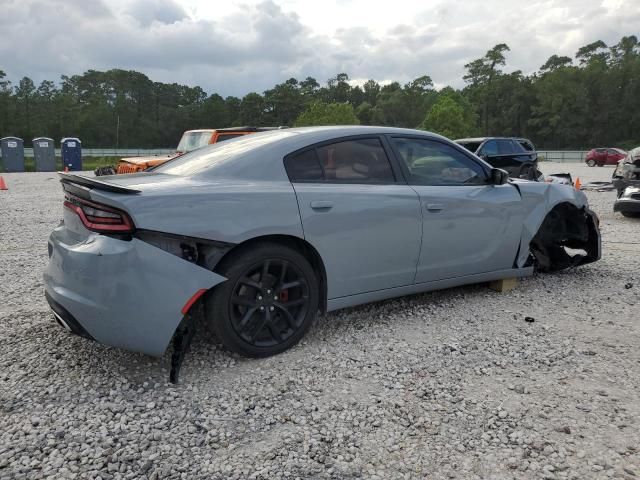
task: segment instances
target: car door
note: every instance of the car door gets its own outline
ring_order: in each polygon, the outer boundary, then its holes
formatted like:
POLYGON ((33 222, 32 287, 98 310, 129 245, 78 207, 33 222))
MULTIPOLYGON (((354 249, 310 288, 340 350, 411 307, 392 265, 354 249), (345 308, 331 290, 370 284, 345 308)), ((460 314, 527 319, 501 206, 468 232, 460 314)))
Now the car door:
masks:
POLYGON ((422 218, 419 198, 415 191, 402 180, 397 166, 393 168, 388 157, 388 149, 380 137, 372 136, 349 138, 321 144, 285 157, 285 164, 296 193, 305 237, 318 251, 323 260, 327 276, 328 299, 332 299, 356 294, 413 284, 419 254, 422 231, 422 218))
POLYGON ((619 152, 614 149, 607 149, 607 155, 606 162, 604 162, 608 165, 612 165, 616 164, 620 157, 620 152, 619 152))
POLYGON ((422 245, 416 275, 416 283, 433 281, 513 268, 520 240, 524 215, 518 190, 512 184, 492 185, 487 183, 488 173, 485 167, 459 148, 439 140, 414 137, 394 137, 390 138, 395 153, 404 171, 410 186, 416 190, 420 197, 423 219, 422 245))

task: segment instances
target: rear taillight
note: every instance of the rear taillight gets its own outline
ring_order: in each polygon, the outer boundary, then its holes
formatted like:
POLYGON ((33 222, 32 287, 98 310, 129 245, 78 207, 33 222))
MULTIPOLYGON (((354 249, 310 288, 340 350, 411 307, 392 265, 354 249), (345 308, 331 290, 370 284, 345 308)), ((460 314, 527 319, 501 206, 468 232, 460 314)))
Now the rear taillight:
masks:
POLYGON ((133 232, 134 226, 130 217, 124 212, 115 208, 83 199, 75 196, 67 194, 64 202, 64 206, 75 212, 80 218, 85 228, 94 231, 104 233, 128 233, 133 232))

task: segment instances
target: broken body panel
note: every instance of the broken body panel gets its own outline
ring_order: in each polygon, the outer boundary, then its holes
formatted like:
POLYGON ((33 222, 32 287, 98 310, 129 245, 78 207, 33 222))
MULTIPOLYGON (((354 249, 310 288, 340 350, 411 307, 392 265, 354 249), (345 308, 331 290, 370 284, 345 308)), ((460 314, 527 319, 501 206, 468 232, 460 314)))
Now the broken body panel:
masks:
POLYGON ((82 225, 76 215, 65 210, 64 223, 53 231, 49 240, 49 263, 44 275, 46 293, 56 303, 64 308, 86 331, 96 341, 108 345, 158 356, 164 352, 182 318, 181 310, 195 292, 201 289, 209 289, 225 280, 223 277, 135 238, 127 241, 88 231, 82 225))
POLYGON ((619 198, 627 187, 633 187, 640 188, 640 146, 628 152, 625 158, 619 161, 617 166, 612 175, 612 183, 617 191, 619 198))

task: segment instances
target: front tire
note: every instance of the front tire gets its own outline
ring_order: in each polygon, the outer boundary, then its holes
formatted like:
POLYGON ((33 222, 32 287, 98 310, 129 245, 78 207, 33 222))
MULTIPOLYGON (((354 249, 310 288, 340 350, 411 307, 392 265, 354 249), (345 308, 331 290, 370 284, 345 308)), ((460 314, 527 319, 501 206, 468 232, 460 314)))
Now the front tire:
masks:
POLYGON ((596 163, 596 161, 592 159, 590 159, 586 162, 589 167, 595 167, 596 163))
POLYGON ((307 332, 315 319, 319 305, 319 283, 315 272, 305 257, 296 250, 279 244, 265 242, 243 248, 224 259, 216 270, 228 280, 216 287, 206 301, 207 322, 222 344, 230 350, 248 357, 264 357, 277 354, 295 345, 307 332))

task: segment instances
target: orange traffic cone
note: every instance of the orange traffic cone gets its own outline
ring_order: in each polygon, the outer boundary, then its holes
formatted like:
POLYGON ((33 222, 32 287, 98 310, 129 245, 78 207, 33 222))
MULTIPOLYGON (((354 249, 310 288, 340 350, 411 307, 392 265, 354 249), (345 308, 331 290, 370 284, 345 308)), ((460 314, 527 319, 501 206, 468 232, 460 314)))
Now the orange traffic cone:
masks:
POLYGON ((0 176, 0 190, 8 190, 8 188, 2 176, 0 176))
POLYGON ((581 183, 579 177, 578 177, 575 182, 574 186, 576 190, 580 190, 581 188, 581 183))

